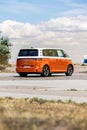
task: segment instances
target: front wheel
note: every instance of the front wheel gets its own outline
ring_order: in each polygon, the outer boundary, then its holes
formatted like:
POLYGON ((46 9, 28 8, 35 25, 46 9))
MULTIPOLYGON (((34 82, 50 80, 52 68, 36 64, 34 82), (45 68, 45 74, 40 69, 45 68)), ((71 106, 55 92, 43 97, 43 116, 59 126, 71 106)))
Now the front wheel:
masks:
POLYGON ((69 65, 67 69, 67 70, 66 74, 65 72, 66 76, 71 76, 73 73, 73 69, 72 65, 69 65))
POLYGON ((41 75, 41 76, 46 77, 50 75, 50 71, 49 66, 45 65, 43 68, 41 75))

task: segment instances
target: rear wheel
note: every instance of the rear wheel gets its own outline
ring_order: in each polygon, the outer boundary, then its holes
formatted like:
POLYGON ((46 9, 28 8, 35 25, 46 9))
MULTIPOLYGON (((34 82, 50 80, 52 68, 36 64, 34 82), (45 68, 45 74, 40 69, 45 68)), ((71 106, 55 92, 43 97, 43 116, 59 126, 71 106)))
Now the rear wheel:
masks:
POLYGON ((20 73, 18 74, 22 77, 26 77, 27 75, 27 73, 20 73))
POLYGON ((73 66, 71 65, 69 65, 67 69, 67 70, 66 74, 65 72, 66 76, 71 76, 73 72, 73 66))
POLYGON ((46 77, 51 75, 50 71, 49 66, 45 65, 43 68, 41 75, 41 76, 46 77))

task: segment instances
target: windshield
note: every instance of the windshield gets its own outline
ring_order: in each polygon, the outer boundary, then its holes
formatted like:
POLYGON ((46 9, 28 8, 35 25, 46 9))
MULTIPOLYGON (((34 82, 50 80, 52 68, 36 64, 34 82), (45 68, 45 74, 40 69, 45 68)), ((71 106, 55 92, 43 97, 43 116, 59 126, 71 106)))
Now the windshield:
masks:
POLYGON ((38 50, 36 49, 21 49, 18 55, 19 56, 38 56, 38 50))

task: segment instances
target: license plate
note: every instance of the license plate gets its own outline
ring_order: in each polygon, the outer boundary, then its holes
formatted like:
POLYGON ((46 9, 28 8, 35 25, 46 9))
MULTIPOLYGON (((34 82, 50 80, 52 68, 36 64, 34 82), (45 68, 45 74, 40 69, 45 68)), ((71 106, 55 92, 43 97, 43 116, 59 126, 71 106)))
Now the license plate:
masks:
POLYGON ((30 68, 30 66, 24 66, 24 68, 30 68))

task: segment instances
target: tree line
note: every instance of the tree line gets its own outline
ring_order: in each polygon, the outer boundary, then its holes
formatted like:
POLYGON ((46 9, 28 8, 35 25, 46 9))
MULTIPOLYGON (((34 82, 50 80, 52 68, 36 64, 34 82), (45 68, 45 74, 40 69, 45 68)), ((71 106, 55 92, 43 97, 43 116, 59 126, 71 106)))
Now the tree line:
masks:
POLYGON ((11 59, 11 54, 10 50, 12 45, 10 42, 8 37, 3 36, 1 32, 0 33, 0 65, 7 65, 9 61, 10 57, 11 59))

